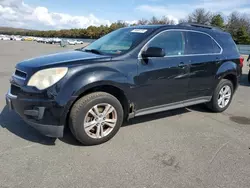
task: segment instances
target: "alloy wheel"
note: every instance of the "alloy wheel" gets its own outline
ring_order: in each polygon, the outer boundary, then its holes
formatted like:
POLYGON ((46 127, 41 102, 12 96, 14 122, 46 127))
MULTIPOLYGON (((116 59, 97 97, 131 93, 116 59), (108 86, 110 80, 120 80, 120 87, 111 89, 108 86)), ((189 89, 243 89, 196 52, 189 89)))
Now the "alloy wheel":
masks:
POLYGON ((88 111, 84 119, 84 129, 88 136, 95 139, 99 139, 104 137, 110 134, 114 128, 116 124, 117 120, 117 114, 116 109, 111 105, 106 103, 102 103, 94 106, 88 111))
POLYGON ((218 106, 221 108, 225 108, 228 104, 230 101, 232 93, 231 88, 227 85, 226 85, 222 87, 219 93, 218 100, 218 106))

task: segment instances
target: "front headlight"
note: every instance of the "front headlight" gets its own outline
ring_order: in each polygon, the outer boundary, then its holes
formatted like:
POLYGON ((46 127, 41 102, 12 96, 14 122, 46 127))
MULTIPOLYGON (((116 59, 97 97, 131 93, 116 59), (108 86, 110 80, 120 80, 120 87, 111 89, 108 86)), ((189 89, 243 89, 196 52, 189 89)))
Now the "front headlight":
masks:
POLYGON ((47 88, 58 82, 60 80, 67 74, 68 68, 66 67, 60 67, 58 68, 52 68, 41 70, 37 72, 33 75, 32 76, 28 82, 27 86, 33 86, 40 90, 46 89, 47 88))

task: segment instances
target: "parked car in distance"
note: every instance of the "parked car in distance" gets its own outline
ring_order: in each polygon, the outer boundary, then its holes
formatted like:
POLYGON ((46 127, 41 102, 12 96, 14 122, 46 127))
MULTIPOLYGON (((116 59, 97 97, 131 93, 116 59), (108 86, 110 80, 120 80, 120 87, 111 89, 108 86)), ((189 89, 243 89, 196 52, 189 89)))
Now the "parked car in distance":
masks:
POLYGON ((3 40, 10 40, 10 37, 4 36, 0 39, 3 40))
POLYGON ((21 37, 15 36, 12 38, 12 40, 17 41, 21 41, 23 39, 21 37))
POLYGON ((77 43, 77 41, 75 40, 68 40, 68 44, 71 45, 76 45, 77 43))
POLYGON ((23 37, 23 41, 33 41, 33 38, 31 37, 23 37))
POLYGON ((43 43, 45 43, 46 44, 51 42, 51 39, 49 38, 44 38, 42 42, 43 43))
POLYGON ((51 44, 59 44, 61 41, 61 39, 57 38, 51 38, 49 42, 51 44))
POLYGON ((6 101, 9 109, 13 109, 29 124, 46 136, 55 137, 63 137, 64 127, 69 126, 74 136, 84 145, 94 145, 103 143, 111 139, 118 131, 124 120, 135 117, 197 104, 205 103, 209 109, 215 112, 222 112, 228 108, 236 91, 243 64, 243 61, 230 34, 214 27, 186 23, 177 25, 158 25, 129 27, 116 30, 95 41, 86 47, 72 51, 58 53, 31 59, 18 63, 10 82, 10 89, 6 96, 6 101))
POLYGON ((83 41, 78 40, 77 39, 76 44, 83 44, 83 41))

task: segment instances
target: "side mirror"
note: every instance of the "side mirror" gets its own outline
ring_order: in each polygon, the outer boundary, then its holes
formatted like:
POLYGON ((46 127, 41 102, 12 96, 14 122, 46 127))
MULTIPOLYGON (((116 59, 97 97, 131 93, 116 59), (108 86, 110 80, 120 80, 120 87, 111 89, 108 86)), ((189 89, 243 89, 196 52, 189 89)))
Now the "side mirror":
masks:
POLYGON ((163 57, 165 56, 165 52, 164 49, 157 47, 150 47, 145 51, 141 53, 143 54, 141 54, 143 58, 154 57, 163 57))

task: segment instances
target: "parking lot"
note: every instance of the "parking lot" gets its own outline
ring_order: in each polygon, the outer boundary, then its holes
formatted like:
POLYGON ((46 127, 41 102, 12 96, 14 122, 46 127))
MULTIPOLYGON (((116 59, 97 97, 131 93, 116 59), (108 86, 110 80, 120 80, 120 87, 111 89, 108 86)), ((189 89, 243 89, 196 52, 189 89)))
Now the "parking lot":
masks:
POLYGON ((16 187, 20 188, 35 187, 55 187, 66 188, 71 187, 88 188, 92 187, 106 188, 117 187, 140 188, 199 188, 203 187, 208 188, 250 188, 250 86, 247 81, 248 68, 245 63, 242 79, 240 85, 228 110, 220 114, 211 113, 201 105, 136 118, 125 124, 111 141, 101 145, 89 147, 81 146, 72 136, 70 132, 66 130, 65 137, 60 139, 49 138, 41 135, 35 130, 26 124, 13 112, 9 112, 5 104, 5 94, 9 87, 9 79, 13 72, 17 62, 32 57, 53 52, 67 50, 73 46, 62 48, 56 45, 40 44, 34 42, 10 41, 0 41, 0 106, 1 110, 0 119, 0 187, 16 187))

